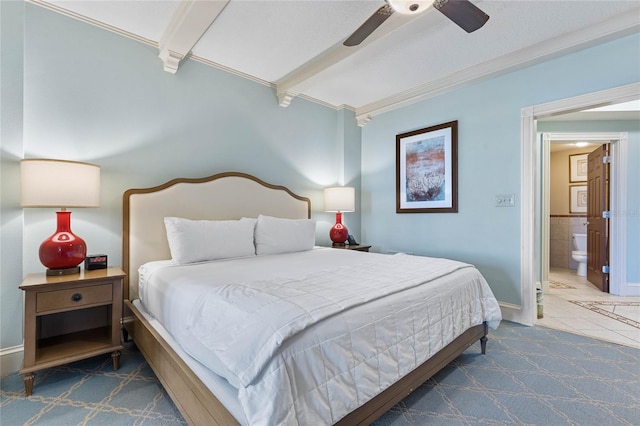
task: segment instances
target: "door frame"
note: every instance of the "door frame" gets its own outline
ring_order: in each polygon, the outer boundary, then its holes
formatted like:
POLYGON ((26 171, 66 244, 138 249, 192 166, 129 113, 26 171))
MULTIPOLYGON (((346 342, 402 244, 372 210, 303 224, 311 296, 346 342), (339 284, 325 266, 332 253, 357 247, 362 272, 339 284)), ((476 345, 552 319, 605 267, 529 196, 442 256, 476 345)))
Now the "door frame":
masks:
MULTIPOLYGON (((538 161, 540 150, 537 143, 537 119, 618 103, 640 99, 640 82, 628 85, 538 105, 521 108, 521 301, 520 306, 511 307, 502 314, 507 319, 529 325, 535 325, 537 315, 535 291, 537 286, 540 269, 539 259, 540 255, 540 242, 535 239, 541 235, 540 227, 541 212, 539 195, 536 190, 540 184, 537 178, 539 174, 538 161)), ((626 217, 620 215, 616 232, 619 237, 615 249, 612 245, 611 250, 616 250, 616 262, 624 262, 625 268, 619 270, 626 284, 626 217)), ((626 167, 616 167, 617 181, 615 199, 618 204, 626 199, 626 167)), ((626 159, 626 143, 620 145, 614 153, 621 158, 626 159)), ((617 264, 618 269, 623 265, 617 264)))
MULTIPOLYGON (((552 142, 561 142, 582 141, 601 144, 609 143, 611 160, 610 167, 611 176, 609 189, 610 197, 610 210, 615 211, 621 211, 620 203, 624 202, 625 198, 621 198, 621 194, 617 189, 617 185, 624 184, 617 175, 617 169, 622 167, 624 171, 624 178, 626 182, 626 150, 623 157, 620 149, 622 145, 626 148, 628 137, 626 132, 559 133, 542 133, 542 144, 541 173, 540 178, 542 190, 540 204, 540 248, 541 254, 540 263, 541 267, 540 276, 543 292, 547 292, 549 287, 550 223, 550 148, 552 142)), ((609 263, 611 270, 609 288, 610 294, 620 294, 612 292, 612 283, 616 281, 618 290, 625 279, 620 274, 620 270, 624 268, 626 277, 626 222, 621 226, 619 217, 612 217, 610 221, 609 250, 609 263), (623 265, 619 264, 615 256, 622 256, 618 248, 618 242, 621 238, 625 240, 623 265)))

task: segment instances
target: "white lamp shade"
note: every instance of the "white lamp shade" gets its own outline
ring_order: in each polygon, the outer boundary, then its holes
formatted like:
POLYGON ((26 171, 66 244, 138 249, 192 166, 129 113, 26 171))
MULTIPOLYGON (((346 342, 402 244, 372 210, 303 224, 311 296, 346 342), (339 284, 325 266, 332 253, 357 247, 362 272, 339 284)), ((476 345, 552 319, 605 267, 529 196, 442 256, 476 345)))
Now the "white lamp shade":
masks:
POLYGON ((326 212, 351 212, 355 210, 355 189, 352 187, 330 187, 324 189, 324 206, 326 212))
POLYGON ((21 171, 21 207, 49 207, 64 208, 87 207, 100 207, 100 167, 96 165, 87 163, 60 160, 42 159, 26 159, 21 161, 20 167, 21 171))

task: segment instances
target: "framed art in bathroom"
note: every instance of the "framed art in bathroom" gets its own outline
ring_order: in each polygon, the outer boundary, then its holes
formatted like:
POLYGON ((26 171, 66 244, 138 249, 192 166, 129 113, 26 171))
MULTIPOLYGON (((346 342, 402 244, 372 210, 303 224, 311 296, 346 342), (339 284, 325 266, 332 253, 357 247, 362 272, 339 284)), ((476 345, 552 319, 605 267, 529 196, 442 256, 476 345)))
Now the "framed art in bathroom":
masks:
POLYGON ((570 213, 587 213, 587 185, 577 185, 575 186, 570 186, 570 213))
POLYGON ((396 213, 457 213, 457 121, 450 122, 396 135, 396 213))
POLYGON ((569 158, 570 181, 571 183, 578 182, 586 182, 587 180, 588 158, 588 154, 578 154, 574 155, 570 155, 569 158))

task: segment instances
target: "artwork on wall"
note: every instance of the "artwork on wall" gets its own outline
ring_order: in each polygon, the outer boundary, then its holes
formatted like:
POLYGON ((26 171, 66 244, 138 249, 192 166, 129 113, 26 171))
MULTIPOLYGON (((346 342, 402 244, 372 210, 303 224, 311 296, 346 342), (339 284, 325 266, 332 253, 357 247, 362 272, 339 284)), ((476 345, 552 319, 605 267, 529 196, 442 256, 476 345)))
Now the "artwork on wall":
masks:
POLYGON ((586 182, 587 180, 588 158, 588 154, 579 154, 575 155, 569 155, 570 167, 570 182, 586 182))
POLYGON ((396 213, 454 213, 458 212, 457 197, 457 121, 450 122, 396 135, 396 213))
POLYGON ((570 213, 587 213, 587 185, 577 185, 575 186, 570 186, 570 213))

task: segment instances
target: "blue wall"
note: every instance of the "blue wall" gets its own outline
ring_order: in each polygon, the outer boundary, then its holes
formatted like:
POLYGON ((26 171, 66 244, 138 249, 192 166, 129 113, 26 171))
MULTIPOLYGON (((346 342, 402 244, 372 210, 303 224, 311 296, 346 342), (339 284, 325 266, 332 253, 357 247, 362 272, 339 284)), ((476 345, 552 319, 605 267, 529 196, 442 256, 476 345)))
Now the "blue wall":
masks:
MULTIPOLYGON (((297 98, 288 108, 280 108, 272 88, 191 60, 185 60, 175 75, 163 71, 157 49, 28 3, 10 2, 20 6, 12 17, 20 22, 24 12, 24 96, 9 107, 24 116, 22 128, 24 135, 13 157, 3 156, 11 170, 7 178, 19 183, 19 158, 58 158, 96 163, 101 166, 102 185, 100 209, 73 209, 72 229, 86 240, 89 253, 108 253, 111 265, 121 263, 122 195, 126 189, 157 185, 176 177, 202 177, 225 171, 239 171, 252 174, 268 182, 288 186, 293 192, 312 198, 312 215, 319 221, 317 244, 329 245, 328 231, 335 218, 333 214, 323 212, 322 187, 345 183, 359 188, 360 134, 352 111, 339 111, 297 98)), ((44 270, 38 259, 38 248, 41 242, 55 230, 55 209, 19 209, 19 194, 5 203, 3 192, 3 207, 20 213, 16 225, 8 228, 17 230, 12 246, 21 247, 22 261, 10 265, 12 276, 2 282, 2 348, 19 345, 22 339, 21 294, 17 287, 25 274, 44 270)), ((351 214, 344 218, 352 233, 359 239, 359 217, 351 214)), ((13 43, 22 44, 17 35, 13 43)))
MULTIPOLYGON (((475 264, 485 276, 500 301, 519 305, 521 298, 520 265, 521 135, 520 122, 522 108, 637 82, 640 78, 640 35, 636 34, 480 83, 377 116, 363 129, 362 148, 362 227, 364 239, 382 251, 405 251, 417 254, 455 258, 475 264), (395 214, 396 193, 395 134, 458 119, 459 213, 395 214), (496 194, 516 194, 516 205, 512 208, 495 206, 496 194)), ((629 206, 638 205, 637 184, 630 182, 629 206)), ((636 258, 628 276, 629 281, 639 281, 636 258)), ((638 155, 636 139, 630 151, 630 155, 638 155)), ((637 168, 629 179, 638 179, 637 168)), ((630 170, 638 162, 637 158, 630 162, 630 170)), ((629 226, 630 233, 637 228, 637 224, 629 226)), ((636 233, 631 239, 638 240, 636 233)))
POLYGON ((18 161, 22 158, 23 120, 22 100, 23 94, 23 2, 1 1, 0 7, 0 173, 0 350, 19 345, 22 341, 22 314, 23 298, 18 286, 22 279, 22 240, 23 236, 22 213, 20 206, 19 170, 18 161))

